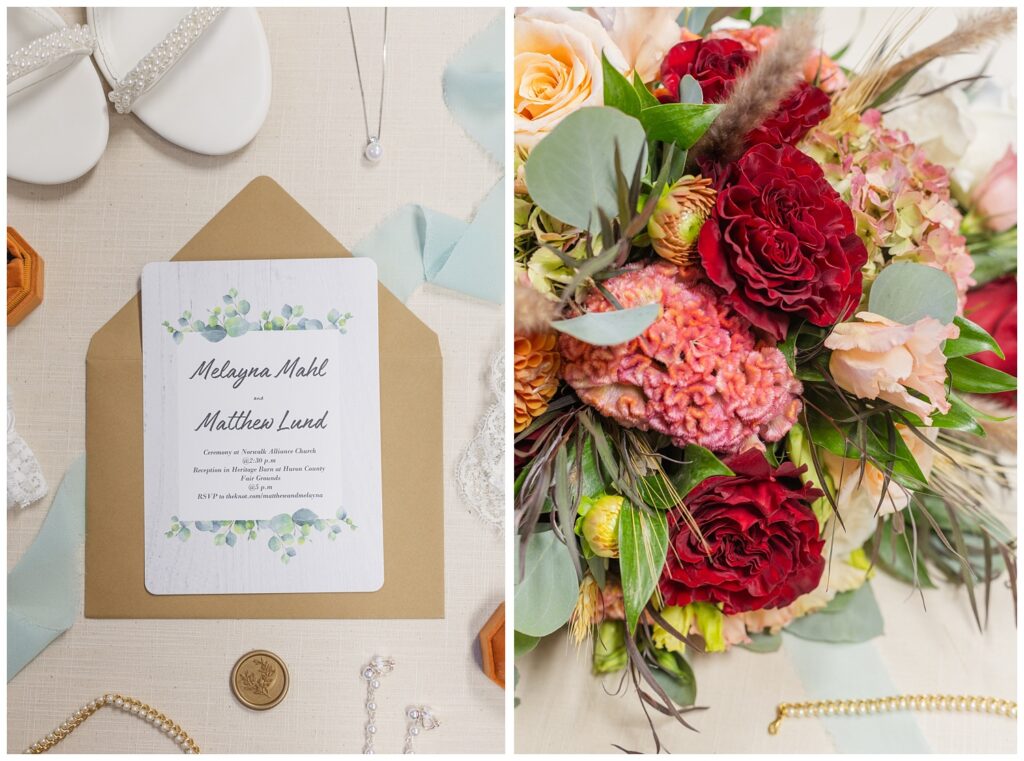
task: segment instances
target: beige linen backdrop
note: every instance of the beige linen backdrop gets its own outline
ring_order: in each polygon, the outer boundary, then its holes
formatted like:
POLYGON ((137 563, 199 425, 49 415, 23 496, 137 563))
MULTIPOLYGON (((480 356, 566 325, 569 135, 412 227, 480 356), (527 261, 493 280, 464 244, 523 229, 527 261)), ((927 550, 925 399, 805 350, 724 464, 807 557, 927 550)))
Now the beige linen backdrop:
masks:
MULTIPOLYGON (((8 516, 8 568, 14 565, 34 538, 63 472, 84 450, 84 358, 90 336, 136 291, 143 264, 168 259, 252 178, 265 173, 276 180, 345 245, 351 247, 397 206, 414 202, 467 220, 501 172, 453 120, 442 99, 441 75, 448 60, 501 11, 494 9, 392 9, 389 13, 388 77, 383 126, 384 160, 371 168, 361 158, 366 136, 345 9, 332 9, 260 9, 271 52, 273 92, 269 117, 254 142, 232 156, 212 158, 188 153, 162 140, 133 117, 111 113, 109 146, 96 169, 76 182, 50 189, 8 181, 8 219, 46 259, 46 302, 9 334, 9 383, 19 431, 38 455, 52 491, 42 503, 8 516)), ((379 752, 401 752, 405 706, 418 701, 433 706, 444 725, 416 741, 419 752, 500 752, 503 748, 503 692, 480 674, 473 653, 475 635, 504 595, 502 539, 474 516, 459 497, 452 473, 490 400, 486 380, 490 357, 502 340, 501 308, 428 285, 413 295, 408 306, 438 334, 444 359, 446 619, 435 621, 235 621, 79 620, 8 685, 8 752, 18 752, 56 726, 78 706, 107 691, 122 691, 156 706, 187 729, 205 752, 360 752, 365 694, 358 667, 375 653, 394 656, 398 665, 379 692, 379 752), (228 676, 235 659, 250 649, 272 649, 288 663, 292 681, 287 699, 271 712, 255 713, 238 706, 228 690, 228 676)), ((118 712, 102 711, 56 749, 69 752, 172 752, 177 747, 147 724, 118 712)), ((375 114, 379 90, 381 10, 353 10, 368 98, 375 114)), ((62 10, 69 21, 84 21, 84 10, 62 10)))

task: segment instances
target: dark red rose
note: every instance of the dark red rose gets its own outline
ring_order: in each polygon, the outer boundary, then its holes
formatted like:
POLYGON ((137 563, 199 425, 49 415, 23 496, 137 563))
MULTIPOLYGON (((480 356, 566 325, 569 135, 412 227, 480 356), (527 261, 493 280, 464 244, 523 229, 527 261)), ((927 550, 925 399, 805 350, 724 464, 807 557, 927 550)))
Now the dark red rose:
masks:
MULTIPOLYGON (((992 352, 985 352, 974 355, 972 359, 1016 377, 1017 373, 1017 282, 1015 276, 1009 275, 990 282, 968 293, 964 314, 969 319, 987 331, 997 341, 1006 358, 1002 359, 992 352)), ((998 400, 1016 407, 1016 392, 1011 391, 994 395, 998 400)))
POLYGON ((668 96, 663 96, 664 102, 678 103, 680 81, 687 74, 693 76, 701 86, 705 103, 717 103, 725 100, 735 79, 753 60, 753 56, 737 41, 725 39, 712 40, 695 40, 678 43, 670 49, 661 65, 662 86, 668 91, 668 96))
POLYGON ((729 166, 720 180, 720 189, 713 214, 703 226, 698 241, 698 253, 708 278, 726 292, 726 300, 749 321, 779 341, 785 338, 791 316, 804 318, 816 326, 828 326, 851 314, 862 297, 861 268, 867 260, 867 250, 856 234, 852 211, 825 179, 819 164, 793 147, 762 144, 749 149, 736 163, 729 166))
POLYGON ((831 104, 829 96, 822 89, 802 81, 796 88, 782 103, 776 113, 767 120, 763 124, 746 135, 746 142, 750 145, 769 143, 774 145, 785 144, 794 145, 804 138, 811 129, 826 119, 830 114, 831 104))
POLYGON ((804 470, 787 461, 773 470, 761 452, 751 449, 725 460, 735 476, 710 476, 691 490, 684 501, 706 542, 706 548, 677 509, 669 512, 670 545, 659 585, 666 604, 681 606, 698 601, 721 603, 725 614, 785 606, 817 586, 825 565, 823 554, 824 541, 819 537, 819 525, 810 504, 823 493, 801 482, 799 475, 804 470))
MULTIPOLYGON (((678 43, 669 50, 661 66, 662 91, 658 99, 665 103, 678 103, 680 81, 687 74, 693 76, 702 87, 705 103, 719 103, 725 101, 730 93, 736 79, 754 60, 754 55, 739 42, 731 39, 705 39, 678 43)), ((746 136, 747 144, 772 143, 795 144, 830 114, 830 98, 822 89, 801 81, 769 119, 746 136)))

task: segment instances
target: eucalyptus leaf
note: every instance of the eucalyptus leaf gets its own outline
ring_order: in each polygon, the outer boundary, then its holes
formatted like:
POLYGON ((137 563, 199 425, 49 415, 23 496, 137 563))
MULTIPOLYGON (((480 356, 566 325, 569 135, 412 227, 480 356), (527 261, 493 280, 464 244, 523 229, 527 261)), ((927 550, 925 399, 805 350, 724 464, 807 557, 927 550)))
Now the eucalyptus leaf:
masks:
POLYGON ((292 514, 292 520, 296 525, 304 526, 315 523, 317 519, 317 515, 313 511, 304 508, 296 511, 292 514))
POLYGON ((600 212, 612 218, 618 215, 617 186, 614 157, 617 146, 622 168, 634 167, 646 152, 646 138, 640 122, 613 107, 582 108, 569 115, 531 151, 525 167, 526 180, 533 201, 550 215, 569 225, 594 232, 600 228, 600 212))
POLYGON ((667 519, 665 513, 646 510, 624 500, 619 517, 619 560, 626 619, 629 632, 634 632, 641 614, 653 595, 667 556, 668 540, 667 519))
POLYGON ((759 632, 752 632, 747 635, 751 642, 742 644, 739 646, 754 653, 768 653, 777 651, 781 647, 782 641, 781 633, 759 632))
POLYGON ((201 334, 207 340, 214 343, 221 341, 227 336, 227 331, 222 327, 216 326, 218 327, 209 327, 203 330, 201 334))
POLYGON ((291 534, 294 529, 293 521, 291 516, 287 514, 280 514, 270 519, 270 527, 275 533, 280 535, 291 534))
POLYGON ((528 635, 518 631, 514 631, 514 657, 518 658, 532 651, 541 640, 541 638, 528 635))
POLYGON ((520 571, 519 564, 520 553, 516 552, 516 579, 522 579, 515 585, 515 631, 532 636, 542 637, 553 632, 567 623, 576 603, 579 588, 577 576, 567 547, 560 541, 553 531, 545 531, 530 535, 525 554, 524 567, 520 571))
POLYGON ((601 346, 613 346, 629 341, 643 333, 660 316, 661 306, 657 302, 627 309, 599 312, 592 312, 573 318, 551 322, 551 327, 589 344, 601 346))
POLYGON ((925 317, 932 317, 948 325, 956 314, 958 304, 956 287, 949 275, 938 269, 922 264, 911 262, 898 262, 889 265, 882 270, 873 283, 869 294, 868 311, 882 316, 901 324, 910 325, 925 317))
POLYGON ((680 80, 679 87, 679 102, 685 104, 703 104, 703 94, 702 89, 698 81, 691 74, 687 74, 680 80))
POLYGON ((796 619, 784 628, 786 632, 807 640, 836 643, 857 643, 867 641, 884 633, 884 622, 869 583, 866 583, 856 590, 837 594, 836 599, 821 611, 796 619))
POLYGON ((230 532, 225 535, 225 543, 229 546, 234 547, 237 541, 237 537, 235 533, 230 532))

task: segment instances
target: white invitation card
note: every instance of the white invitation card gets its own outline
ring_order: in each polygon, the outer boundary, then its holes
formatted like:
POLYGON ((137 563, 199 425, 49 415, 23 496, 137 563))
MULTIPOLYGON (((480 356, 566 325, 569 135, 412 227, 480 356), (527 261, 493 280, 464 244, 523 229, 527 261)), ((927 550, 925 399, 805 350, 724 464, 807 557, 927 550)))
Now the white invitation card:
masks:
POLYGON ((200 594, 376 591, 383 585, 378 327, 376 266, 370 259, 346 259, 171 262, 146 265, 142 278, 146 588, 153 594, 200 594))

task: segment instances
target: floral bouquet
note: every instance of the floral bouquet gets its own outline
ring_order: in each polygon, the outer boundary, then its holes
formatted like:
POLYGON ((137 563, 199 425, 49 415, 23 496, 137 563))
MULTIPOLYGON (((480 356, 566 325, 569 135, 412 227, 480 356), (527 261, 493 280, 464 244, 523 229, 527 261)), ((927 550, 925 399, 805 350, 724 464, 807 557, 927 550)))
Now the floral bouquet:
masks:
POLYGON ((516 18, 515 356, 516 656, 564 626, 577 646, 591 641, 595 673, 618 672, 635 687, 642 706, 686 722, 697 696, 688 651, 718 653, 737 645, 766 653, 781 646, 780 630, 817 641, 860 642, 882 633, 882 615, 869 587, 875 573, 888 573, 923 591, 941 580, 959 583, 980 628, 996 581, 1015 596, 1015 536, 992 512, 1014 489, 1016 356, 1016 154, 1011 150, 984 175, 955 173, 943 132, 960 128, 948 115, 927 113, 921 143, 912 139, 911 111, 957 102, 966 110, 984 75, 951 82, 925 80, 935 60, 981 47, 1016 23, 1012 8, 966 16, 951 35, 911 54, 902 45, 918 18, 899 13, 877 49, 852 69, 818 48, 816 11, 768 9, 752 21, 751 9, 595 9, 525 9, 516 18))

